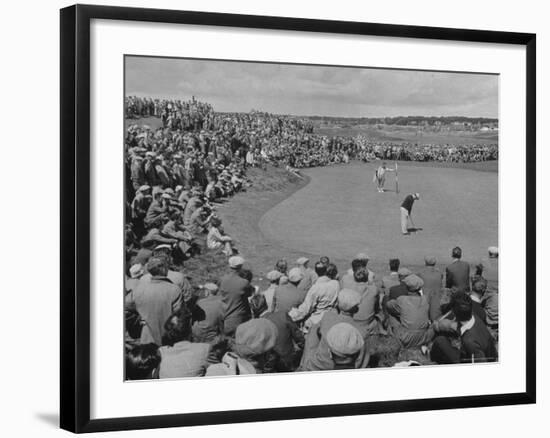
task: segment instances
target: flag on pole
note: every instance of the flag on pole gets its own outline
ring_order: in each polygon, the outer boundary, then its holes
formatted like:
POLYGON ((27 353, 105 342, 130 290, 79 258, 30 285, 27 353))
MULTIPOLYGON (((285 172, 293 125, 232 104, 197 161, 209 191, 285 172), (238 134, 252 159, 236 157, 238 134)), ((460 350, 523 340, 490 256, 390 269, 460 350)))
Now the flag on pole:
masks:
POLYGON ((395 176, 396 176, 395 180, 396 190, 396 194, 400 193, 399 192, 398 177, 398 165, 396 160, 395 165, 395 176))

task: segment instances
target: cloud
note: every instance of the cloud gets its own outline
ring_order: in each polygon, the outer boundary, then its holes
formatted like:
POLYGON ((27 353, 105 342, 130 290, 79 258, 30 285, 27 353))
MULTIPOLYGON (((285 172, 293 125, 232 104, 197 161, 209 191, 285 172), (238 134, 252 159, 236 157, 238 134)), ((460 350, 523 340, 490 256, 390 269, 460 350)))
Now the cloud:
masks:
POLYGON ((414 115, 461 115, 498 117, 498 79, 497 75, 337 67, 326 67, 299 65, 160 58, 128 57, 126 61, 126 92, 130 95, 135 94, 162 97, 188 98, 193 95, 200 99, 208 101, 219 111, 247 111, 254 109, 280 113, 304 115, 369 116, 414 115))

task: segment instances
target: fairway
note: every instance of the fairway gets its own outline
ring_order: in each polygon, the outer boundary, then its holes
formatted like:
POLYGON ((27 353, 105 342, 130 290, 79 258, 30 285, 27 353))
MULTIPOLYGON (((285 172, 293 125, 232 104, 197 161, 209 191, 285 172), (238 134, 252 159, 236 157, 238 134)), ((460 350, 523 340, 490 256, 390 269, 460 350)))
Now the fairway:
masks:
MULTIPOLYGON (((465 260, 474 260, 486 256, 487 246, 498 245, 498 173, 464 169, 422 166, 406 163, 399 163, 399 195, 390 190, 382 194, 377 192, 372 181, 374 170, 378 163, 355 163, 350 165, 308 169, 302 172, 310 177, 309 184, 269 210, 260 220, 259 227, 267 240, 289 249, 317 255, 327 255, 332 258, 350 260, 357 252, 365 251, 379 263, 392 257, 399 257, 404 264, 421 265, 425 254, 435 255, 441 264, 449 261, 451 248, 457 245, 462 247, 465 260), (416 225, 424 230, 406 237, 401 235, 399 208, 404 197, 410 192, 419 192, 422 198, 413 205, 412 216, 416 225)), ((385 188, 395 190, 393 173, 388 175, 385 188)))

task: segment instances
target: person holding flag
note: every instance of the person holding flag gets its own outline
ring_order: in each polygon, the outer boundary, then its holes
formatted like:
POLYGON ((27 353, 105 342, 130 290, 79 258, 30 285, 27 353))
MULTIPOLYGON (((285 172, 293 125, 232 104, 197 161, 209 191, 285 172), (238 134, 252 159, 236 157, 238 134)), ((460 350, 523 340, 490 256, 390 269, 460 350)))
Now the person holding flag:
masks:
POLYGON ((385 177, 386 172, 393 172, 397 169, 387 167, 386 162, 383 162, 376 170, 373 178, 373 182, 376 182, 377 186, 377 189, 379 193, 384 193, 385 177))

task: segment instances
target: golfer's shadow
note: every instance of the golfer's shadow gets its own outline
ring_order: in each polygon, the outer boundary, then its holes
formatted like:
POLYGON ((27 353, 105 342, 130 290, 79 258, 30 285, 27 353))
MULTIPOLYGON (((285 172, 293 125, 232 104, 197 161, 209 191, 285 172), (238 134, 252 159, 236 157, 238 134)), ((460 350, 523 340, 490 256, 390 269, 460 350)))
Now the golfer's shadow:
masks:
POLYGON ((418 227, 414 228, 407 228, 407 231, 410 233, 414 233, 420 231, 424 230, 422 229, 424 228, 418 227))

